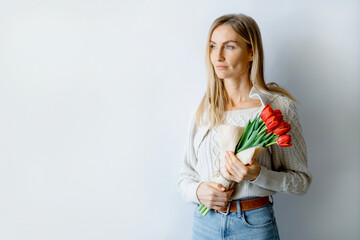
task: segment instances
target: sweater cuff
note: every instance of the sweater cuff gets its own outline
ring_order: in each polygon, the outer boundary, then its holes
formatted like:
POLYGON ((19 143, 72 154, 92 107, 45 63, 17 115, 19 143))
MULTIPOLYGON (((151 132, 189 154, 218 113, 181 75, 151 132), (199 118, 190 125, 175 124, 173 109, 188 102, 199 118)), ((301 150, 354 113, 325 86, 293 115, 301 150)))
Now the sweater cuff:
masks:
POLYGON ((258 186, 263 187, 263 188, 275 191, 280 191, 281 189, 281 183, 282 185, 281 178, 283 176, 278 176, 284 174, 285 173, 274 172, 276 171, 270 170, 268 169, 263 166, 260 167, 260 172, 258 176, 255 180, 249 182, 257 185, 258 186))
POLYGON ((252 180, 253 181, 249 180, 250 183, 252 183, 256 184, 259 180, 260 177, 263 173, 263 168, 264 167, 260 166, 260 170, 259 174, 256 179, 252 180))
POLYGON ((189 183, 188 190, 188 195, 189 199, 188 200, 197 204, 201 204, 198 198, 196 193, 198 188, 202 182, 200 181, 198 182, 194 182, 190 184, 189 183))

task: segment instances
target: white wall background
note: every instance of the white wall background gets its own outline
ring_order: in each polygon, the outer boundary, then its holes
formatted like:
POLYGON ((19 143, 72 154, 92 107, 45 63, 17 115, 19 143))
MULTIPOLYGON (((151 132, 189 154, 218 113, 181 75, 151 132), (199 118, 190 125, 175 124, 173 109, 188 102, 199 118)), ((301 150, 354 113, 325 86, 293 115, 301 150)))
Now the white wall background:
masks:
POLYGON ((0 14, 0 239, 8 240, 109 239, 190 239, 191 233, 193 206, 185 203, 175 188, 187 131, 189 115, 200 100, 205 90, 204 50, 207 32, 213 20, 223 14, 241 12, 252 16, 259 24, 264 42, 266 81, 275 81, 286 88, 300 100, 299 113, 308 147, 309 164, 314 180, 306 196, 295 196, 282 193, 275 195, 275 211, 282 239, 360 239, 360 233, 359 120, 360 5, 358 1, 217 1, 213 0, 193 1, 158 1, 62 0, 55 1, 16 0, 1 1, 0 14))

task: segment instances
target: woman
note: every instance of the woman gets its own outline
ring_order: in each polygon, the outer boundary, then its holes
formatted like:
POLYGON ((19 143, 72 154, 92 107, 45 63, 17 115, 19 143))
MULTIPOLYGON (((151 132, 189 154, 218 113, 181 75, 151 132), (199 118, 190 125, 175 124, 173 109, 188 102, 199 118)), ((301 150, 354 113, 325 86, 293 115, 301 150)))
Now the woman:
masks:
POLYGON ((207 87, 206 92, 196 112, 192 115, 187 143, 179 178, 177 186, 185 201, 195 204, 192 236, 194 240, 227 239, 280 239, 273 211, 273 202, 268 199, 277 192, 284 192, 301 195, 306 193, 312 178, 307 165, 307 152, 293 96, 275 83, 266 84, 264 79, 263 62, 263 52, 260 31, 255 21, 250 17, 243 14, 227 14, 216 19, 210 28, 206 50, 207 80, 207 87), (222 185, 210 181, 214 174, 219 168, 219 149, 217 131, 217 127, 222 124, 236 125, 244 127, 248 121, 254 119, 255 115, 263 110, 266 104, 270 104, 273 109, 280 109, 285 119, 291 126, 292 147, 280 147, 276 144, 268 147, 249 165, 245 165, 230 151, 226 156, 227 177, 235 182, 233 189, 225 190, 222 185), (201 204, 213 209, 204 216, 201 215, 197 208, 201 204))

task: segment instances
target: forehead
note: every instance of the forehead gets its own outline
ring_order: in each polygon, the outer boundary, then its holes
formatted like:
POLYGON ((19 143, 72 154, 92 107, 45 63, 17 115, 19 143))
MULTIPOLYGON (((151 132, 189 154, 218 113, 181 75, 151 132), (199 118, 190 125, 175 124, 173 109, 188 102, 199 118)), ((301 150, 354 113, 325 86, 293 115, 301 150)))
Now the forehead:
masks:
POLYGON ((241 40, 237 33, 229 26, 225 25, 221 25, 214 29, 214 30, 211 35, 210 41, 217 43, 220 43, 225 42, 231 40, 241 42, 241 40))

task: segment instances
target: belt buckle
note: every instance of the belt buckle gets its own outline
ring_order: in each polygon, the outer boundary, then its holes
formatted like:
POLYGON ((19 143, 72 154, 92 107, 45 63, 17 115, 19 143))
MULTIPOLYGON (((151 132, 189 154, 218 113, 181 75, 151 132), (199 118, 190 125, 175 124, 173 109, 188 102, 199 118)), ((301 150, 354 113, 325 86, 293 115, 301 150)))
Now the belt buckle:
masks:
POLYGON ((227 205, 227 211, 225 212, 223 212, 220 211, 218 212, 224 215, 228 215, 230 211, 231 204, 230 200, 227 205))

